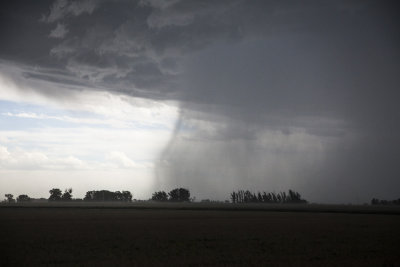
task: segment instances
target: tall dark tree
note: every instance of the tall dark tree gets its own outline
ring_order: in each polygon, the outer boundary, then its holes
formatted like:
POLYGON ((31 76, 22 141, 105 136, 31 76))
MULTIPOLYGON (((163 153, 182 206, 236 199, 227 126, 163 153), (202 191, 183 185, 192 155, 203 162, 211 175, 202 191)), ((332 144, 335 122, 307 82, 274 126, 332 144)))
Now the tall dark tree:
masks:
POLYGON ((257 202, 262 202, 263 199, 261 194, 262 193, 258 192, 257 197, 257 202))
POLYGON ((31 199, 28 195, 24 194, 20 195, 17 197, 17 202, 29 202, 31 199))
POLYGON ((64 193, 62 194, 61 199, 63 201, 71 201, 72 199, 72 188, 68 188, 70 189, 65 189, 64 193))
POLYGON ((129 202, 133 201, 132 200, 132 193, 129 191, 122 191, 122 201, 129 202))
POLYGON ((169 200, 175 202, 185 202, 183 201, 189 202, 190 200, 190 193, 188 189, 181 188, 177 188, 172 190, 168 193, 169 197, 169 200))
POLYGON ((7 200, 5 200, 9 203, 14 203, 15 201, 13 197, 15 197, 11 194, 5 194, 5 196, 7 200))
POLYGON ((60 201, 62 196, 62 192, 61 190, 57 188, 54 188, 49 191, 50 195, 49 199, 47 200, 52 201, 60 201))
POLYGON ((164 191, 157 191, 159 192, 154 192, 151 199, 154 201, 159 201, 163 202, 164 201, 168 201, 168 194, 164 191))
POLYGON ((232 192, 231 195, 231 199, 232 203, 237 203, 237 193, 236 192, 232 192))

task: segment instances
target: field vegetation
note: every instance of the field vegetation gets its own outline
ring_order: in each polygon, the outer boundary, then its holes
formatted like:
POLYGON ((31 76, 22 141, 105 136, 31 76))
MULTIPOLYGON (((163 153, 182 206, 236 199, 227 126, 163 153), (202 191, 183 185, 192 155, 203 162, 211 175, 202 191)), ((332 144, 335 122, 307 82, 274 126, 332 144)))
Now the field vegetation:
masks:
POLYGON ((0 249, 2 253, 0 260, 0 266, 44 265, 69 266, 101 266, 105 265, 144 266, 315 266, 397 266, 400 261, 399 249, 400 239, 400 214, 398 209, 390 212, 368 212, 356 206, 348 207, 347 214, 345 208, 339 206, 325 207, 310 205, 284 205, 284 211, 282 205, 264 204, 156 203, 88 202, 49 202, 45 203, 17 203, 0 205, 0 249))

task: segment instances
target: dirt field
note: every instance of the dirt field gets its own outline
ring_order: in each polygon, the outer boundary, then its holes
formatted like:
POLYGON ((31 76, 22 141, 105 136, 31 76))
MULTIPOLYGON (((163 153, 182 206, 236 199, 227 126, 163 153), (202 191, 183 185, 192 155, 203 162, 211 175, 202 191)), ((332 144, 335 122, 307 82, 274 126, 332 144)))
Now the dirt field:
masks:
POLYGON ((39 265, 96 266, 116 265, 121 266, 147 266, 151 265, 166 266, 289 266, 400 266, 400 216, 387 214, 365 214, 286 211, 285 212, 241 209, 233 210, 217 208, 213 209, 179 209, 172 206, 167 209, 152 207, 148 208, 86 207, 33 207, 4 207, 0 208, 0 266, 35 266, 39 265))

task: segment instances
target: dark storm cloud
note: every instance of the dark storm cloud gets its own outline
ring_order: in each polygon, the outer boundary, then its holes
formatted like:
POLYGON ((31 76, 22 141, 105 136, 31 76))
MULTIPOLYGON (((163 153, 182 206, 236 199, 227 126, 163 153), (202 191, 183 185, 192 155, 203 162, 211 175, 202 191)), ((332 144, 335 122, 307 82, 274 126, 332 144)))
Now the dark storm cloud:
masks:
POLYGON ((334 196, 341 187, 343 196, 349 197, 356 190, 364 200, 375 190, 380 194, 394 194, 400 173, 396 165, 400 144, 398 140, 400 112, 398 107, 400 70, 398 7, 395 1, 246 1, 242 0, 216 1, 143 0, 139 1, 62 1, 4 5, 1 18, 1 35, 5 41, 0 43, 0 58, 32 66, 25 79, 45 80, 61 84, 84 84, 89 87, 156 99, 178 100, 182 110, 174 137, 162 155, 162 162, 169 162, 166 184, 183 183, 205 189, 233 178, 232 187, 256 185, 278 186, 279 182, 288 186, 297 186, 314 195, 323 194, 334 196), (290 174, 293 178, 290 183, 271 176, 286 177, 290 174), (308 158, 300 153, 307 153, 312 157, 301 164, 297 158, 308 158), (263 159, 266 153, 276 155, 267 162, 263 159), (276 139, 275 143, 266 145, 265 138, 276 139), (269 180, 278 179, 277 183, 267 183, 265 172, 269 180), (284 149, 286 142, 292 145, 291 149, 284 149), (323 151, 315 147, 314 143, 320 143, 323 151), (49 70, 56 71, 57 75, 51 74, 49 70), (316 164, 314 158, 322 158, 316 164), (327 192, 336 187, 335 192, 327 192))
POLYGON ((342 2, 306 1, 300 5, 296 2, 256 1, 148 1, 130 2, 57 1, 42 8, 36 19, 36 26, 51 25, 44 34, 39 32, 26 43, 42 43, 47 48, 44 52, 29 48, 30 55, 19 56, 29 52, 23 47, 18 52, 6 53, 8 57, 45 67, 56 66, 66 70, 67 74, 103 85, 113 85, 112 89, 119 90, 133 94, 159 93, 160 98, 171 98, 193 102, 232 106, 240 106, 274 110, 281 109, 303 113, 327 112, 353 114, 353 108, 362 106, 362 115, 371 105, 371 98, 359 98, 360 93, 372 92, 381 95, 376 88, 383 79, 386 83, 384 96, 394 93, 398 57, 395 20, 387 9, 391 6, 379 5, 373 2, 342 2), (52 34, 62 40, 58 41, 48 37, 59 25, 63 25, 68 32, 62 31, 52 34))

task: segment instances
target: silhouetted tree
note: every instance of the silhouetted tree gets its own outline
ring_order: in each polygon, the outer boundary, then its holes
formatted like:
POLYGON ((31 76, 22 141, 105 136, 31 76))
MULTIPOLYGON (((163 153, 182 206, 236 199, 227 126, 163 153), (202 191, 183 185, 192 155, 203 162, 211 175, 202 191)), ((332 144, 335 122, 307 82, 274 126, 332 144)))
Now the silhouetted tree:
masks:
POLYGON ((159 192, 154 192, 152 195, 152 196, 151 200, 155 201, 159 201, 163 202, 164 201, 168 201, 168 194, 164 191, 157 191, 159 192))
POLYGON ((27 195, 23 194, 21 196, 20 194, 17 198, 17 202, 28 202, 32 199, 27 195))
POLYGON ((132 200, 132 195, 130 191, 122 191, 122 197, 123 195, 122 200, 122 201, 129 202, 133 201, 132 200))
MULTIPOLYGON (((286 192, 281 192, 282 203, 283 202, 284 203, 288 202, 288 198, 286 192)), ((291 191, 290 189, 289 192, 291 191)))
POLYGON ((271 193, 272 195, 272 199, 274 203, 278 203, 278 200, 275 192, 271 193))
POLYGON ((181 188, 177 188, 172 190, 168 193, 169 197, 169 200, 175 202, 181 202, 185 201, 189 202, 190 200, 190 193, 188 189, 181 188))
POLYGON ((13 197, 15 197, 11 194, 5 194, 5 196, 7 200, 5 200, 9 203, 14 203, 15 201, 13 197))
POLYGON ((232 192, 231 195, 231 199, 232 203, 237 203, 237 193, 236 192, 232 192))
POLYGON ((277 203, 282 203, 283 202, 282 199, 281 194, 278 193, 276 197, 277 199, 277 203))
POLYGON ((245 202, 244 195, 245 197, 245 191, 243 190, 241 190, 237 193, 239 193, 239 199, 241 203, 245 202))
POLYGON ((123 197, 122 192, 118 191, 114 192, 115 194, 115 200, 118 201, 123 201, 123 197))
POLYGON ((47 200, 52 201, 60 201, 62 196, 62 192, 61 190, 57 188, 54 188, 49 191, 50 195, 49 199, 47 200))
POLYGON ((94 199, 94 195, 95 191, 87 191, 83 200, 86 201, 93 201, 94 199))
POLYGON ((61 197, 61 200, 66 201, 71 201, 72 199, 72 188, 68 188, 70 189, 65 189, 65 190, 61 197))
POLYGON ((252 193, 248 190, 244 192, 244 202, 249 203, 247 202, 251 202, 252 198, 252 193))
POLYGON ((262 202, 263 199, 261 194, 262 193, 258 192, 257 197, 257 202, 262 202))

